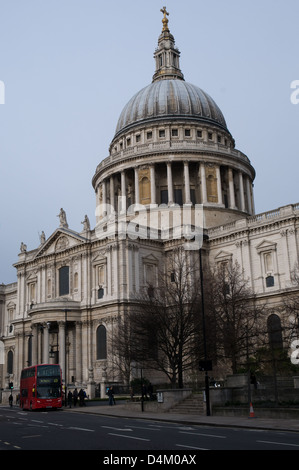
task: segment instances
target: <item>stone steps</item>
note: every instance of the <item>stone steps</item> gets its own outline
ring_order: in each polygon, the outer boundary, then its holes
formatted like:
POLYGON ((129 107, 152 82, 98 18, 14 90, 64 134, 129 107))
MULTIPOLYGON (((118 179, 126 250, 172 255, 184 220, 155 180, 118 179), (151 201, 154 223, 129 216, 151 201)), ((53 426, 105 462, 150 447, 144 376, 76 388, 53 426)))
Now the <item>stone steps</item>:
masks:
POLYGON ((175 413, 188 414, 204 414, 205 412, 205 404, 203 400, 203 394, 193 394, 181 402, 175 405, 170 409, 169 408, 169 412, 175 413))

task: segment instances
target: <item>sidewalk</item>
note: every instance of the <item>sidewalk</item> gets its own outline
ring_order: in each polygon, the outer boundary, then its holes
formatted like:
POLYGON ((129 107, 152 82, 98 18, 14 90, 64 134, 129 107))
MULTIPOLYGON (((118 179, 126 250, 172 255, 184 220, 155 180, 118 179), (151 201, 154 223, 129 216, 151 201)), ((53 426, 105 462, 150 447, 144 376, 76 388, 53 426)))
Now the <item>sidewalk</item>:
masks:
POLYGON ((154 421, 169 422, 186 425, 202 425, 222 427, 247 428, 254 429, 299 432, 299 420, 295 419, 285 419, 259 418, 256 412, 255 417, 251 418, 237 417, 210 416, 187 414, 177 414, 169 412, 158 413, 152 412, 142 412, 140 406, 140 411, 130 410, 130 406, 123 404, 118 404, 111 406, 105 404, 97 405, 88 403, 83 407, 78 406, 70 408, 63 408, 64 411, 78 413, 87 413, 105 416, 150 420, 154 421))

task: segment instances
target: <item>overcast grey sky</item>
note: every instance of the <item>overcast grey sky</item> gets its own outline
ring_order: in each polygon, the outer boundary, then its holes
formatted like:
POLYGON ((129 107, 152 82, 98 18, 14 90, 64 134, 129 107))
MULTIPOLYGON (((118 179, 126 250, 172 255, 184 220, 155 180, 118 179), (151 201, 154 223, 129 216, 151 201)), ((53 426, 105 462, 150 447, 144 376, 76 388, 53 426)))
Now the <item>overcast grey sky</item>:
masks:
POLYGON ((299 80, 298 53, 299 0, 184 0, 126 0, 103 1, 98 0, 0 0, 0 80, 5 86, 5 104, 0 104, 1 206, 0 229, 0 283, 16 282, 16 271, 11 265, 17 261, 21 241, 31 250, 39 246, 39 234, 44 229, 47 239, 59 225, 58 213, 61 207, 65 209, 70 229, 81 231, 84 215, 88 214, 93 228, 95 223, 95 197, 91 182, 97 164, 108 155, 109 144, 113 137, 119 115, 126 102, 139 90, 150 83, 154 72, 153 55, 162 26, 160 9, 165 5, 170 14, 169 26, 181 54, 181 66, 186 81, 198 86, 211 95, 221 109, 238 148, 248 156, 256 170, 255 191, 256 212, 264 212, 285 205, 299 202, 298 179, 298 140, 299 106, 291 103, 291 81, 299 80))

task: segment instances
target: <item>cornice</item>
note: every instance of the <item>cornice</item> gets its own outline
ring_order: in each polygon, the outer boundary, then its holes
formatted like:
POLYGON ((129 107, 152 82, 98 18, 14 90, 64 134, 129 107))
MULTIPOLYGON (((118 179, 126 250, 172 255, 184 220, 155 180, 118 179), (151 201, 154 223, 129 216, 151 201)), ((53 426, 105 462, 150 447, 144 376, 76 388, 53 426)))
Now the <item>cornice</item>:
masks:
POLYGON ((225 241, 233 241, 242 237, 250 238, 256 235, 266 234, 290 226, 290 223, 294 228, 294 224, 299 220, 299 204, 295 204, 293 205, 285 206, 276 210, 255 215, 237 220, 228 224, 208 229, 209 240, 212 246, 223 243, 225 241))
POLYGON ((197 146, 196 143, 194 148, 186 146, 187 147, 175 148, 170 146, 164 149, 157 149, 149 148, 141 153, 133 153, 133 151, 125 151, 119 152, 119 157, 110 156, 103 160, 97 167, 94 175, 92 179, 92 184, 95 190, 99 177, 103 179, 123 170, 130 169, 145 163, 150 164, 167 162, 171 156, 172 161, 183 160, 188 160, 200 163, 201 162, 215 163, 231 165, 238 169, 247 170, 248 175, 253 179, 255 178, 255 171, 246 155, 239 151, 234 149, 229 149, 229 151, 225 151, 217 144, 213 144, 219 148, 212 148, 209 146, 197 146))

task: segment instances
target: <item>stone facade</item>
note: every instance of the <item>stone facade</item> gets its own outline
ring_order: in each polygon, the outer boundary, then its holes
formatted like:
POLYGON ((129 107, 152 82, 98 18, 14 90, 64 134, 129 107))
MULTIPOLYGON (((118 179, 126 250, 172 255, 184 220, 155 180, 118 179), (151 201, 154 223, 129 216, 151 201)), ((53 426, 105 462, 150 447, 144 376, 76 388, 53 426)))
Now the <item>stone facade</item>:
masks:
MULTIPOLYGON (((163 267, 164 255, 182 242, 182 236, 177 238, 174 232, 182 227, 181 209, 188 210, 193 226, 197 206, 202 210, 202 224, 209 238, 204 247, 207 260, 211 266, 226 260, 237 260, 249 279, 253 289, 261 298, 268 297, 276 308, 280 303, 281 293, 290 286, 291 272, 298 257, 298 227, 299 206, 295 204, 255 216, 253 188, 255 172, 247 156, 237 149, 220 110, 211 98, 199 88, 185 82, 179 64, 179 52, 169 31, 167 19, 164 14, 163 28, 155 55, 156 70, 151 84, 134 96, 122 111, 107 157, 97 166, 92 182, 96 198, 96 226, 91 229, 88 217, 84 217, 82 233, 78 233, 70 229, 63 208, 59 213, 60 226, 47 238, 42 234, 40 246, 29 252, 23 243, 16 263, 17 283, 0 286, 0 352, 4 358, 0 376, 0 387, 7 388, 8 382, 13 381, 17 390, 21 369, 33 363, 60 363, 68 384, 87 387, 92 396, 96 384, 103 396, 106 384, 119 383, 122 379, 112 360, 111 351, 116 320, 119 315, 126 315, 141 287, 157 283, 157 271, 163 267)), ((160 376, 153 376, 153 382, 161 380, 160 376)), ((193 249, 192 256, 199 256, 193 249)))

